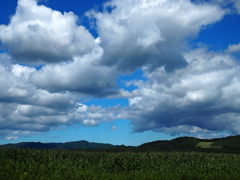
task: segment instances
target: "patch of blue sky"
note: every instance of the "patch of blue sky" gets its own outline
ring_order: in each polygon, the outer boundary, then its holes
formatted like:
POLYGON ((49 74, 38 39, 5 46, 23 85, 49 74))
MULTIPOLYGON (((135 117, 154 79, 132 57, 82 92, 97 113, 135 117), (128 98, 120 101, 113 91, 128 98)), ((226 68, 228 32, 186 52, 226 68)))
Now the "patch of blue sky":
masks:
MULTIPOLYGON (((147 131, 143 133, 132 133, 131 125, 130 120, 114 120, 116 121, 102 123, 95 127, 89 127, 80 125, 76 125, 68 127, 69 126, 64 126, 58 130, 49 131, 45 133, 31 136, 22 137, 17 140, 12 140, 11 143, 26 142, 41 142, 45 143, 56 142, 65 142, 85 140, 89 142, 105 143, 109 143, 114 145, 118 145, 137 146, 148 142, 160 140, 170 140, 175 138, 178 136, 171 136, 157 132, 151 131, 147 131)), ((6 140, 2 140, 0 143, 5 144, 10 142, 6 140)))
POLYGON ((74 14, 76 14, 81 17, 85 12, 90 10, 93 9, 97 9, 101 8, 101 5, 106 1, 102 0, 90 0, 86 1, 72 0, 60 0, 62 1, 56 0, 49 0, 45 1, 40 1, 39 3, 47 6, 54 10, 57 10, 63 13, 66 12, 74 12, 74 14))
POLYGON ((147 79, 143 76, 143 72, 141 68, 137 69, 136 71, 131 74, 124 75, 124 74, 119 76, 117 80, 117 82, 120 88, 123 88, 125 90, 132 91, 138 88, 137 87, 137 86, 132 85, 134 84, 129 84, 128 86, 128 82, 133 81, 137 81, 141 80, 143 81, 147 81, 147 79))
POLYGON ((41 1, 38 3, 40 3, 47 6, 54 10, 60 11, 61 13, 68 12, 72 12, 78 16, 78 25, 82 25, 86 27, 95 38, 99 37, 98 36, 96 29, 89 23, 89 18, 84 14, 88 11, 94 10, 98 11, 102 11, 103 9, 103 3, 107 0, 89 0, 85 1, 73 0, 60 0, 62 1, 56 0, 49 0, 45 1, 41 1))
POLYGON ((237 44, 240 42, 240 38, 239 34, 240 30, 240 20, 239 15, 235 14, 229 14, 231 15, 226 15, 222 20, 212 25, 208 26, 199 33, 198 38, 193 41, 192 45, 200 43, 202 43, 207 46, 209 50, 218 51, 224 51, 229 48, 227 47, 232 44, 237 44))
POLYGON ((44 64, 42 65, 35 66, 33 67, 37 70, 43 69, 42 68, 47 65, 44 64))
POLYGON ((3 0, 1 1, 0 12, 0 24, 5 24, 5 25, 9 24, 10 20, 10 18, 15 12, 17 6, 17 2, 18 0, 3 0))

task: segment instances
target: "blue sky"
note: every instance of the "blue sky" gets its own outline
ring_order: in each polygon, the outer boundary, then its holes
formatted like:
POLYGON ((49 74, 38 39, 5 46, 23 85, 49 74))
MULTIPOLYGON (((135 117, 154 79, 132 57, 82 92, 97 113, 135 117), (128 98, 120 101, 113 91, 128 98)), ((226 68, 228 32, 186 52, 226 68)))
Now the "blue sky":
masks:
POLYGON ((240 55, 240 1, 236 0, 138 0, 112 0, 108 1, 90 0, 86 1, 72 0, 11 0, 1 2, 0 13, 0 144, 13 143, 25 141, 52 142, 62 142, 82 140, 104 143, 132 145, 139 145, 143 143, 158 140, 172 139, 181 136, 192 136, 202 138, 212 138, 240 134, 240 79, 239 75, 240 67, 239 61, 240 55))

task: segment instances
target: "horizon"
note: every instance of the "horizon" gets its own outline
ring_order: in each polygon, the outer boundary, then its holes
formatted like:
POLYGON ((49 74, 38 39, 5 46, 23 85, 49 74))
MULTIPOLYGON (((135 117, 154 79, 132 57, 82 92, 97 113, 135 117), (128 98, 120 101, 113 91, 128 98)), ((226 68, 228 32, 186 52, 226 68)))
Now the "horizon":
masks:
POLYGON ((141 143, 143 144, 135 145, 130 145, 118 144, 106 143, 102 142, 98 142, 83 140, 70 141, 64 142, 46 142, 32 141, 20 142, 14 143, 0 144, 0 146, 3 145, 12 145, 22 143, 33 143, 50 144, 62 144, 69 143, 80 142, 84 141, 90 143, 102 144, 106 144, 107 146, 107 144, 115 146, 123 146, 121 145, 132 147, 136 147, 140 146, 144 144, 153 143, 151 142, 166 141, 170 141, 180 138, 195 138, 199 140, 208 140, 223 139, 231 137, 235 137, 240 136, 240 135, 236 135, 234 136, 229 136, 213 138, 208 138, 202 139, 204 138, 199 138, 192 136, 181 136, 174 138, 166 140, 157 140, 141 143))
POLYGON ((92 0, 85 2, 77 0, 10 0, 1 2, 0 11, 0 128, 0 144, 4 144, 35 141, 44 143, 57 142, 73 142, 81 139, 89 142, 104 143, 116 145, 137 146, 144 143, 160 140, 170 140, 180 137, 192 137, 208 139, 240 135, 240 93, 236 90, 240 88, 240 1, 236 0, 127 0, 123 2, 119 0, 102 1, 92 0))

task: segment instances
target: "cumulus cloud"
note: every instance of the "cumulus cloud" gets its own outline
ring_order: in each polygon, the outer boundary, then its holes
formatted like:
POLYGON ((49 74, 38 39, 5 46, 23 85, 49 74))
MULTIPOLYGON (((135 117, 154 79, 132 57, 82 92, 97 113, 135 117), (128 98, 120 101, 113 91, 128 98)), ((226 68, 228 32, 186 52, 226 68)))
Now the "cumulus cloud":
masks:
POLYGON ((0 25, 0 40, 6 47, 9 53, 15 60, 17 62, 28 64, 42 64, 51 62, 55 62, 71 60, 73 56, 86 54, 91 51, 94 46, 94 39, 85 27, 77 25, 77 16, 71 12, 62 14, 59 12, 46 7, 42 5, 41 6, 37 4, 37 0, 19 0, 16 12, 12 17, 9 25, 0 25))
POLYGON ((146 82, 133 82, 138 88, 141 94, 129 100, 130 104, 129 108, 121 115, 133 120, 134 132, 142 132, 147 130, 160 131, 173 135, 186 134, 196 134, 218 132, 228 132, 232 134, 240 134, 240 122, 239 118, 240 114, 239 104, 240 100, 240 93, 236 90, 240 88, 240 79, 238 75, 240 68, 239 63, 227 55, 214 52, 207 52, 202 49, 198 49, 187 53, 184 56, 190 65, 187 68, 179 70, 171 74, 167 73, 163 68, 159 68, 152 72, 145 71, 145 75, 149 80, 146 82))
POLYGON ((76 24, 77 18, 72 12, 62 14, 47 7, 38 5, 36 0, 19 0, 16 14, 12 16, 9 26, 3 25, 0 26, 0 39, 8 51, 0 54, 0 84, 2 84, 0 91, 0 124, 0 136, 9 140, 16 137, 40 133, 56 129, 64 125, 81 124, 87 126, 96 126, 103 121, 107 122, 115 119, 117 108, 106 109, 99 106, 91 106, 79 105, 80 99, 87 97, 97 97, 116 96, 126 91, 119 90, 116 80, 118 74, 108 67, 94 65, 91 63, 102 55, 102 50, 99 46, 99 39, 95 40, 89 32, 83 27, 76 24), (38 70, 28 64, 46 63, 42 68, 38 70), (27 65, 14 64, 13 60, 27 64, 27 65))
POLYGON ((47 65, 40 70, 34 73, 31 78, 31 81, 39 88, 45 89, 51 92, 58 92, 65 91, 76 92, 85 95, 99 97, 104 97, 110 95, 119 94, 118 86, 116 80, 118 74, 114 72, 111 68, 103 66, 96 66, 92 64, 92 61, 96 59, 101 56, 101 49, 97 48, 93 53, 86 55, 82 57, 75 57, 73 62, 65 64, 47 65))
POLYGON ((148 66, 150 70, 159 67, 164 66, 167 71, 172 71, 187 66, 187 62, 180 52, 184 47, 188 38, 196 37, 199 32, 203 27, 221 20, 221 19, 226 12, 215 5, 205 4, 197 5, 188 0, 150 0, 152 1, 141 0, 137 1, 133 0, 122 1, 118 0, 113 0, 105 4, 105 12, 89 12, 88 16, 96 19, 96 26, 101 42, 100 44, 104 51, 102 58, 95 63, 116 67, 115 68, 123 72, 131 72, 144 65, 148 66))
POLYGON ((95 126, 102 122, 109 122, 109 121, 117 119, 120 112, 121 112, 121 108, 117 106, 105 108, 103 108, 100 106, 90 105, 92 106, 87 106, 83 104, 79 103, 78 106, 77 110, 73 113, 71 114, 73 120, 84 125, 91 126, 95 126))
POLYGON ((231 52, 229 53, 234 52, 239 52, 240 50, 240 43, 238 44, 233 44, 228 46, 227 52, 231 52))
POLYGON ((39 72, 34 68, 21 65, 8 63, 8 57, 2 54, 0 62, 4 62, 4 64, 0 64, 0 82, 2 85, 0 91, 0 136, 9 140, 15 137, 30 135, 44 132, 56 129, 64 125, 81 124, 87 126, 95 126, 102 122, 107 122, 115 119, 119 111, 119 107, 105 109, 100 106, 93 106, 79 105, 79 98, 84 97, 78 94, 67 91, 59 92, 52 92, 36 87, 34 83, 30 80, 33 75, 39 72))
MULTIPOLYGON (((50 93, 46 91, 37 89, 33 86, 22 81, 18 81, 19 87, 12 90, 13 88, 11 83, 19 79, 13 76, 9 76, 7 82, 4 82, 5 87, 3 92, 1 88, 0 97, 0 120, 1 124, 0 131, 9 130, 8 135, 12 136, 14 132, 18 131, 17 135, 23 135, 23 132, 44 132, 65 124, 69 124, 69 120, 68 116, 69 112, 74 111, 77 100, 76 96, 66 93, 50 93)), ((0 74, 5 77, 6 77, 6 74, 0 74)))
MULTIPOLYGON (((108 122, 116 119, 117 116, 120 111, 120 107, 103 108, 100 106, 88 106, 75 102, 79 99, 75 99, 74 107, 71 101, 67 102, 63 100, 64 98, 59 98, 58 102, 55 102, 55 96, 64 96, 64 94, 51 94, 44 100, 46 104, 40 105, 42 104, 37 102, 34 104, 22 104, 11 102, 13 103, 6 103, 0 102, 0 123, 2 124, 0 127, 0 137, 25 136, 41 133, 61 128, 63 126, 68 126, 76 124, 80 124, 91 127, 96 126, 103 122, 108 122), (59 107, 57 103, 61 104, 65 103, 65 105, 59 107), (46 99, 51 98, 48 100, 46 99)), ((41 98, 45 98, 43 95, 41 98)))

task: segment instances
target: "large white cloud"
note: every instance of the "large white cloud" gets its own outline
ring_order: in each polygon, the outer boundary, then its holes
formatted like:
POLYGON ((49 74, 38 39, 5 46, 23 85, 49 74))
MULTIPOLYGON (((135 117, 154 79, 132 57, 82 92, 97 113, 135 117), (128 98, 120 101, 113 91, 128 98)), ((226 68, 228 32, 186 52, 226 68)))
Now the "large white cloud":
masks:
POLYGON ((10 25, 0 25, 0 40, 5 45, 8 50, 8 53, 18 62, 29 64, 41 64, 51 62, 67 61, 76 55, 81 55, 90 52, 94 46, 94 39, 85 27, 77 25, 77 16, 71 12, 63 14, 59 12, 37 4, 37 0, 19 0, 16 14, 11 17, 10 25))
POLYGON ((120 93, 116 80, 118 74, 108 67, 102 66, 97 66, 92 64, 93 61, 97 59, 101 56, 102 52, 101 48, 96 47, 93 53, 86 55, 82 57, 75 57, 73 62, 51 65, 47 65, 40 70, 34 73, 31 78, 32 83, 33 83, 39 88, 45 89, 51 92, 58 92, 67 91, 79 93, 83 96, 85 95, 99 97, 103 97, 120 93))
POLYGON ((35 0, 19 0, 16 13, 11 19, 9 26, 3 25, 0 26, 0 40, 9 50, 4 53, 0 53, 0 84, 2 85, 0 89, 0 121, 2 125, 0 128, 0 136, 9 139, 15 139, 23 135, 29 135, 47 131, 58 128, 64 125, 81 124, 87 126, 95 126, 104 121, 112 121, 117 114, 113 112, 120 108, 103 108, 99 106, 87 106, 79 104, 81 98, 89 97, 96 97, 117 96, 117 94, 126 92, 118 89, 116 79, 118 74, 108 67, 94 65, 91 63, 102 55, 102 50, 98 45, 98 38, 96 41, 89 32, 83 26, 76 26, 77 18, 72 12, 62 14, 44 6, 39 6, 35 0), (37 64, 46 63, 42 68, 38 70, 32 67, 18 64, 14 64, 12 60, 26 64, 37 64), (56 64, 48 64, 53 62, 56 64))
POLYGON ((187 63, 179 50, 183 50, 188 38, 196 37, 201 28, 218 21, 222 18, 225 13, 226 12, 217 6, 218 5, 204 4, 197 5, 188 0, 129 0, 125 1, 117 0, 113 0, 105 4, 106 11, 102 12, 89 12, 88 15, 96 19, 96 24, 101 43, 100 44, 104 51, 103 57, 95 63, 97 63, 115 67, 119 70, 125 72, 130 72, 143 65, 147 65, 151 69, 164 66, 167 71, 172 71, 179 68, 186 67, 187 63))
MULTIPOLYGON (((95 126, 102 122, 110 121, 115 119, 118 113, 120 107, 107 108, 103 108, 100 106, 87 106, 79 103, 79 99, 85 97, 84 92, 73 93, 69 91, 68 86, 63 89, 57 89, 58 92, 50 92, 45 89, 39 88, 31 81, 33 81, 32 77, 35 77, 39 72, 42 77, 46 76, 45 72, 39 71, 34 68, 16 64, 11 64, 9 58, 6 54, 0 54, 0 82, 1 86, 0 91, 0 137, 8 139, 15 139, 19 136, 23 136, 46 132, 60 127, 66 125, 81 124, 85 126, 95 126)), ((85 92, 92 95, 96 94, 96 96, 104 92, 107 94, 110 92, 103 90, 111 87, 97 87, 98 81, 102 81, 104 85, 104 76, 109 75, 105 68, 105 74, 101 75, 101 70, 96 67, 94 68, 89 67, 88 72, 84 71, 84 77, 65 78, 56 79, 59 81, 63 80, 68 81, 72 87, 75 83, 77 87, 87 86, 88 80, 88 76, 92 75, 91 86, 88 86, 90 92, 85 92), (103 89, 98 92, 96 88, 103 89), (96 69, 97 72, 92 71, 96 69)), ((76 76, 77 70, 82 71, 90 65, 86 65, 82 67, 78 64, 73 63, 66 73, 73 71, 73 75, 69 76, 76 76), (74 67, 79 68, 74 70, 74 67)), ((47 78, 44 80, 51 84, 51 76, 57 76, 55 68, 50 70, 53 74, 49 76, 50 80, 49 82, 47 78)), ((51 88, 54 88, 55 83, 51 88)), ((64 67, 58 66, 60 67, 64 69, 64 67)))
POLYGON ((205 52, 202 48, 186 53, 185 57, 189 64, 187 68, 179 70, 173 73, 166 73, 163 68, 159 68, 150 73, 146 70, 145 75, 149 80, 145 82, 133 82, 139 89, 140 95, 130 99, 130 106, 122 115, 127 117, 132 120, 135 132, 139 132, 149 130, 165 132, 173 135, 182 134, 195 134, 219 132, 227 132, 233 134, 240 134, 240 110, 239 106, 240 100, 240 93, 236 90, 240 88, 240 79, 238 75, 240 70, 240 64, 232 58, 226 55, 213 52, 205 52))

